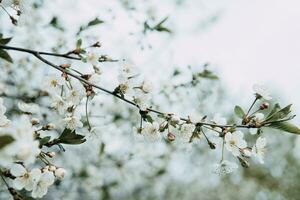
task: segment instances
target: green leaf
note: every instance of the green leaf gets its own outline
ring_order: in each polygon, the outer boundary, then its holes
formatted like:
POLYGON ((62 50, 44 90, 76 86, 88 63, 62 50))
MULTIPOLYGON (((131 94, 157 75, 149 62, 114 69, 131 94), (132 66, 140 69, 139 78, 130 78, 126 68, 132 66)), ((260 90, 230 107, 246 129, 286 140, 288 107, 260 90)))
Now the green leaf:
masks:
POLYGON ((13 60, 7 52, 2 49, 0 49, 0 58, 1 58, 11 63, 13 63, 13 60))
POLYGON ((60 24, 57 17, 55 16, 54 16, 49 23, 51 26, 59 30, 64 31, 64 29, 60 24))
POLYGON ((245 114, 245 113, 241 107, 239 106, 235 106, 234 111, 237 116, 242 119, 244 118, 245 114))
POLYGON ((282 119, 288 116, 291 112, 291 108, 292 104, 289 105, 281 109, 279 108, 281 107, 277 107, 280 105, 276 106, 275 104, 276 108, 275 108, 270 112, 274 112, 272 114, 267 117, 266 121, 275 120, 282 119))
POLYGON ((50 141, 51 137, 52 136, 47 136, 45 137, 41 139, 40 139, 39 143, 40 141, 40 147, 41 147, 50 141))
POLYGON ((96 18, 88 23, 87 27, 94 26, 99 24, 104 23, 104 21, 99 19, 98 18, 97 16, 96 18))
POLYGON ((298 134, 299 136, 300 132, 300 129, 296 126, 288 122, 276 122, 269 125, 269 127, 270 127, 281 130, 291 133, 298 134))
POLYGON ((281 108, 279 104, 277 103, 276 103, 273 108, 269 114, 266 119, 267 119, 273 115, 274 113, 278 112, 281 108))
POLYGON ((8 135, 2 135, 4 136, 0 136, 0 149, 1 149, 10 144, 14 141, 14 138, 8 135))
POLYGON ((1 45, 5 45, 9 43, 10 42, 12 38, 11 37, 9 38, 4 38, 0 37, 0 43, 1 45))
POLYGON ((77 49, 81 48, 82 43, 82 39, 78 39, 76 43, 76 45, 77 49))
POLYGON ((203 71, 198 73, 197 76, 203 78, 214 80, 218 80, 219 79, 218 76, 215 75, 212 71, 205 69, 203 71))
POLYGON ((78 36, 82 31, 86 30, 91 27, 94 26, 104 23, 105 22, 97 17, 96 18, 90 21, 90 23, 89 21, 87 25, 84 25, 80 27, 78 32, 77 33, 78 36))
POLYGON ((58 140, 57 143, 66 144, 80 144, 85 142, 86 140, 83 135, 76 134, 75 130, 71 130, 66 128, 62 133, 57 140, 58 140))
POLYGON ((166 32, 171 33, 171 30, 168 28, 162 25, 167 21, 168 17, 166 17, 151 29, 161 32, 166 32))

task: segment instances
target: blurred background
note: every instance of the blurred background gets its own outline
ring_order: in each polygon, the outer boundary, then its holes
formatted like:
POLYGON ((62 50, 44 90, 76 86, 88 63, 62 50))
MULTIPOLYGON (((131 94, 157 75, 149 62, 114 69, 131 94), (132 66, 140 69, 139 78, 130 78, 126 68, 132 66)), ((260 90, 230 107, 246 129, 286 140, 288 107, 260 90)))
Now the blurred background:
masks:
MULTIPOLYGON (((15 35, 11 45, 28 47, 45 51, 58 51, 62 52, 72 49, 78 38, 83 38, 86 42, 98 40, 102 43, 101 53, 133 63, 154 85, 158 95, 153 98, 153 103, 166 111, 173 111, 182 115, 195 114, 213 116, 216 112, 228 117, 232 117, 233 109, 236 104, 246 107, 253 101, 252 85, 256 83, 265 84, 271 91, 275 102, 279 101, 283 105, 293 103, 294 114, 300 114, 299 72, 300 68, 300 2, 296 0, 119 0, 64 0, 51 1, 34 1, 29 15, 25 16, 20 27, 12 27, 6 14, 0 13, 0 30, 7 35, 15 35), (191 74, 204 70, 204 66, 217 75, 219 80, 201 80, 200 84, 190 90, 186 88, 173 90, 170 85, 182 84, 190 80, 191 74), (104 22, 80 32, 78 30, 96 17, 104 22), (159 31, 147 29, 147 25, 153 27, 161 21, 164 29, 159 31), (174 72, 179 71, 181 75, 173 77, 174 72), (164 90, 168 97, 160 97, 164 90)), ((124 112, 114 126, 105 125, 111 118, 101 124, 101 141, 106 144, 105 156, 99 158, 98 154, 91 153, 94 147, 89 143, 82 147, 70 147, 58 162, 65 166, 70 173, 66 180, 50 190, 45 199, 201 199, 255 199, 259 200, 276 199, 300 199, 300 161, 300 139, 294 135, 266 129, 263 134, 268 139, 268 149, 264 166, 253 162, 249 169, 239 168, 237 172, 224 177, 219 177, 211 172, 211 167, 219 158, 219 152, 213 152, 201 141, 192 145, 192 150, 177 148, 163 144, 137 144, 133 149, 128 139, 128 132, 133 137, 132 126, 136 125, 135 115, 130 116, 131 110, 125 109, 123 103, 111 102, 109 97, 100 97, 95 103, 109 104, 100 111, 112 113, 124 112), (105 132, 115 133, 105 137, 105 132), (126 163, 120 168, 120 160, 126 163)), ((36 73, 40 74, 30 84, 26 82, 28 72, 24 69, 18 79, 22 88, 29 88, 40 84, 45 74, 51 71, 35 63, 36 73)), ((103 84, 112 89, 117 81, 115 73, 118 69, 118 64, 108 64, 104 69, 103 84)), ((294 119, 295 124, 300 125, 300 117, 294 119)), ((96 123, 100 120, 96 118, 91 120, 96 123)), ((78 65, 81 71, 87 70, 78 65)))

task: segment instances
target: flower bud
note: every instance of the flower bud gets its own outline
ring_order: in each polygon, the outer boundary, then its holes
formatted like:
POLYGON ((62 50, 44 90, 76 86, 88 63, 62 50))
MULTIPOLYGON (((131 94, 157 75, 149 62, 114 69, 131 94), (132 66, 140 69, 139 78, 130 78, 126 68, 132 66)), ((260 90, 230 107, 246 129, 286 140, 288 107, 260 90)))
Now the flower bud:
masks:
POLYGON ((177 138, 176 137, 173 133, 169 132, 167 136, 168 140, 172 142, 173 141, 177 138))
POLYGON ((49 165, 49 171, 53 172, 56 171, 57 167, 56 169, 56 166, 52 165, 49 165))
POLYGON ((55 129, 55 124, 51 123, 47 123, 49 124, 43 126, 42 129, 45 130, 51 130, 55 129))
POLYGON ((209 145, 211 149, 216 149, 216 145, 210 141, 208 141, 208 145, 209 145))
POLYGON ((66 171, 65 169, 61 168, 57 168, 54 173, 54 174, 58 179, 62 180, 64 178, 66 171))
POLYGON ((268 102, 264 102, 260 107, 261 110, 268 109, 269 107, 269 103, 268 102))
POLYGON ((238 157, 238 161, 239 160, 242 167, 247 168, 250 166, 249 162, 245 159, 241 157, 238 157))
POLYGON ((31 119, 31 124, 34 125, 40 124, 38 123, 40 122, 39 119, 35 118, 34 118, 31 119))
POLYGON ((68 64, 63 64, 61 65, 60 66, 60 67, 65 69, 70 67, 72 65, 68 64))
POLYGON ((51 158, 52 158, 57 154, 54 152, 47 152, 46 155, 51 158))

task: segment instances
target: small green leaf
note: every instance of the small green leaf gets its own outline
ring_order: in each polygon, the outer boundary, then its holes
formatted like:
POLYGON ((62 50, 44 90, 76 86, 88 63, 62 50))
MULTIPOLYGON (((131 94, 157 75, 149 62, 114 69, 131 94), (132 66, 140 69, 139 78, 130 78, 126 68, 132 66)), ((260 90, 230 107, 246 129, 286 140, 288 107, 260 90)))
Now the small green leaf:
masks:
POLYGON ((198 73, 197 76, 203 78, 214 80, 218 80, 219 79, 218 76, 215 75, 212 71, 205 69, 203 71, 198 73))
POLYGON ((0 136, 0 149, 1 149, 10 144, 14 141, 14 138, 8 135, 2 135, 4 136, 0 136))
POLYGON ((77 49, 81 48, 82 43, 82 39, 78 39, 76 43, 76 45, 77 49))
POLYGON ((237 116, 242 119, 244 118, 245 114, 245 113, 241 107, 239 106, 235 106, 234 111, 237 116))
POLYGON ((72 131, 72 130, 66 128, 62 133, 57 140, 56 144, 57 143, 66 144, 80 144, 85 142, 86 140, 83 135, 76 134, 75 130, 72 131))
POLYGON ((0 49, 0 58, 1 58, 11 63, 13 63, 13 60, 7 52, 2 49, 0 49))
POLYGON ((280 108, 279 106, 278 108, 279 105, 270 112, 273 112, 273 114, 269 115, 266 120, 266 121, 275 120, 282 119, 288 116, 291 112, 291 108, 292 104, 289 105, 281 109, 280 108))
POLYGON ((299 136, 300 132, 300 129, 296 126, 290 123, 286 122, 277 122, 270 124, 269 127, 285 131, 291 133, 298 134, 299 136))
POLYGON ((55 16, 54 16, 49 23, 51 26, 59 30, 64 31, 64 29, 60 24, 58 18, 55 16))
POLYGON ((1 45, 5 45, 9 43, 10 42, 12 38, 1 38, 0 36, 0 43, 1 45))
POLYGON ((94 19, 87 23, 89 24, 85 25, 84 25, 80 27, 78 32, 77 33, 78 36, 82 31, 86 30, 91 27, 94 26, 104 23, 104 21, 99 19, 97 16, 95 19, 94 19))
POLYGON ((45 137, 41 139, 40 139, 39 143, 40 141, 40 147, 41 147, 50 141, 51 137, 52 136, 47 136, 45 137))

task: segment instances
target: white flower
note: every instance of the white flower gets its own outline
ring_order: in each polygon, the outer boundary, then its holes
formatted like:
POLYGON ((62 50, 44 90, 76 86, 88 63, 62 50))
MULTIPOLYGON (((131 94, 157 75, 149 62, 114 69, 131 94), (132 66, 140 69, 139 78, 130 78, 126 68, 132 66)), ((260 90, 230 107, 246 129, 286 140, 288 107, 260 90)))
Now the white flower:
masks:
POLYGON ((191 137, 192 137, 193 132, 195 129, 195 125, 193 124, 189 124, 185 123, 187 124, 183 124, 181 127, 178 139, 179 139, 185 142, 189 142, 191 137))
POLYGON ((133 99, 134 97, 133 101, 138 105, 140 109, 144 111, 148 109, 147 108, 150 106, 148 104, 149 96, 143 93, 139 92, 138 92, 134 95, 133 99))
POLYGON ((94 67, 95 66, 97 65, 99 60, 99 55, 98 57, 97 53, 91 51, 91 53, 90 51, 87 55, 87 62, 91 63, 94 67))
POLYGON ((76 105, 80 104, 80 103, 82 99, 85 95, 85 90, 83 86, 81 84, 77 83, 78 84, 73 84, 73 87, 70 91, 69 89, 67 100, 68 98, 68 102, 69 100, 71 104, 76 105))
POLYGON ((13 187, 18 190, 22 190, 24 187, 27 191, 31 191, 33 188, 33 180, 30 172, 27 171, 22 165, 18 164, 13 164, 13 165, 10 170, 11 174, 16 177, 13 181, 13 187))
POLYGON ((221 163, 217 164, 216 163, 213 167, 213 172, 221 176, 231 173, 238 168, 238 165, 235 163, 225 160, 224 159, 221 163))
POLYGON ((226 133, 225 137, 226 147, 228 151, 233 152, 231 153, 235 156, 238 156, 240 153, 240 149, 243 149, 247 147, 247 143, 246 142, 243 138, 243 132, 239 131, 234 131, 236 132, 230 133, 231 132, 226 133))
POLYGON ((67 116, 67 117, 63 119, 66 129, 67 128, 71 130, 75 130, 77 128, 81 128, 83 127, 83 123, 80 121, 80 117, 75 115, 70 115, 72 116, 67 116))
POLYGON ((140 89, 145 93, 150 93, 152 91, 153 87, 152 88, 152 83, 148 81, 143 81, 142 86, 141 84, 140 89))
POLYGON ((0 127, 5 127, 9 126, 10 122, 10 119, 9 121, 5 115, 0 115, 0 127))
POLYGON ((256 83, 253 87, 253 91, 254 91, 258 98, 262 98, 266 100, 271 100, 272 98, 269 92, 265 87, 265 86, 257 84, 256 83))
POLYGON ((60 87, 63 86, 65 81, 63 77, 52 74, 47 76, 44 84, 45 89, 49 92, 58 91, 62 88, 60 87))
POLYGON ((10 122, 5 115, 4 115, 6 111, 6 107, 3 105, 3 100, 4 99, 0 98, 0 127, 7 127, 10 123, 10 122))
POLYGON ((48 191, 48 187, 54 183, 54 176, 52 172, 46 171, 43 173, 42 174, 41 170, 35 170, 33 174, 32 175, 34 179, 34 183, 32 193, 32 197, 35 198, 40 198, 44 196, 47 192, 48 191))
POLYGON ((28 117, 23 115, 22 117, 15 121, 13 125, 8 129, 7 128, 7 133, 11 134, 15 141, 11 144, 5 148, 7 154, 9 155, 17 161, 21 161, 25 163, 26 165, 29 164, 33 163, 35 161, 36 157, 40 152, 39 145, 39 141, 35 140, 34 135, 35 130, 33 128, 29 118, 28 117))
POLYGON ((160 125, 156 122, 150 123, 151 122, 146 122, 145 121, 144 126, 142 130, 142 133, 145 137, 147 140, 152 141, 156 141, 160 139, 159 126, 160 125))
POLYGON ((22 112, 27 113, 35 114, 39 112, 39 106, 36 104, 32 104, 34 103, 29 104, 22 102, 18 102, 18 107, 22 112))
POLYGON ((54 173, 54 174, 58 179, 62 180, 64 177, 66 173, 66 170, 62 168, 57 168, 54 173))
POLYGON ((265 150, 266 143, 266 139, 262 137, 259 137, 256 142, 255 144, 252 148, 252 155, 257 158, 257 159, 262 165, 264 162, 264 160, 263 159, 265 154, 266 148, 265 150))
POLYGON ((54 95, 52 100, 51 107, 55 108, 58 112, 59 114, 63 114, 65 111, 67 107, 66 103, 60 95, 54 95))

